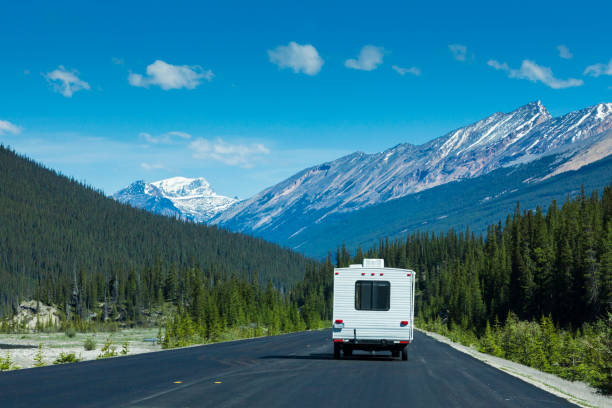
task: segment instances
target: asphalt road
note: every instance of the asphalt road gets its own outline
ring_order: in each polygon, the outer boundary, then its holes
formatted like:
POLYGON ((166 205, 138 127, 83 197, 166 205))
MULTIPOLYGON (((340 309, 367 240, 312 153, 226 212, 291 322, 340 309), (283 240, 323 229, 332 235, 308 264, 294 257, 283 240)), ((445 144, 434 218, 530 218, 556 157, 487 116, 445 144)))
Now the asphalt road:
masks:
POLYGON ((417 332, 414 341, 409 347, 409 361, 403 362, 381 352, 374 356, 356 351, 354 356, 340 360, 333 360, 331 331, 325 330, 188 348, 102 360, 0 373, 0 406, 4 408, 15 407, 291 407, 488 407, 574 407, 570 403, 481 362, 417 332))

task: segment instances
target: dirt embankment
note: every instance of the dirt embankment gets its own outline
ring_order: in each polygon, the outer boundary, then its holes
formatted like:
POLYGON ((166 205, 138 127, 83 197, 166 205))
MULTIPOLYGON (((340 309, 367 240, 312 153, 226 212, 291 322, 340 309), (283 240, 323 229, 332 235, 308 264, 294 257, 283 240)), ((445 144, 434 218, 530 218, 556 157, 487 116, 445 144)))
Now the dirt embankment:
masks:
POLYGON ((32 331, 37 328, 53 326, 58 326, 60 323, 60 312, 56 307, 44 304, 34 300, 24 301, 19 305, 17 313, 13 316, 12 321, 16 326, 26 328, 24 329, 32 331))

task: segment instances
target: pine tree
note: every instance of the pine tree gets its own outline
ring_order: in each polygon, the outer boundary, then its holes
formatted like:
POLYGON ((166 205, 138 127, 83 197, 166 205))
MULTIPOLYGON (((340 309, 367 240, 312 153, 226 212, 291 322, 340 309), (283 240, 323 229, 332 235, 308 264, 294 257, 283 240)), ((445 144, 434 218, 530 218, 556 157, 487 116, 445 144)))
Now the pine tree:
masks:
POLYGON ((42 349, 42 343, 39 343, 38 350, 34 357, 34 366, 37 367, 41 367, 46 365, 45 360, 44 362, 44 357, 42 349))

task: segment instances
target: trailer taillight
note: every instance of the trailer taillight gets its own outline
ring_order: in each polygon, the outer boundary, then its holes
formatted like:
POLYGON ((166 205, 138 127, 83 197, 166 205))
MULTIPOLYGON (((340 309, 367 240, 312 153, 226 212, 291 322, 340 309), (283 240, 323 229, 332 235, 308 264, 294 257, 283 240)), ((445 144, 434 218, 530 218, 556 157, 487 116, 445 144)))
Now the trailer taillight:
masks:
POLYGON ((406 326, 410 323, 407 321, 401 321, 400 324, 402 327, 406 326))
POLYGON ((333 339, 334 344, 335 343, 340 343, 344 341, 341 339, 333 339))
POLYGON ((408 344, 411 342, 409 341, 399 341, 400 344, 408 344))
POLYGON ((335 323, 338 324, 342 324, 343 322, 343 320, 342 319, 339 319, 335 320, 335 323))
POLYGON ((339 272, 335 272, 335 275, 339 275, 339 272))

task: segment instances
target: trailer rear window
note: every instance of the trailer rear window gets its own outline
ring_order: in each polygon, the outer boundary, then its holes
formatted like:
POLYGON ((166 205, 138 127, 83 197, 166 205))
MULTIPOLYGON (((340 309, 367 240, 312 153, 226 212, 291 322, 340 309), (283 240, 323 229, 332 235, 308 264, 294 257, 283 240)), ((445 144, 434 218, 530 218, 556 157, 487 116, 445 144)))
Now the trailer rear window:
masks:
POLYGON ((387 281, 357 281, 355 285, 355 306, 356 310, 362 310, 385 311, 389 310, 390 306, 390 283, 387 281))

